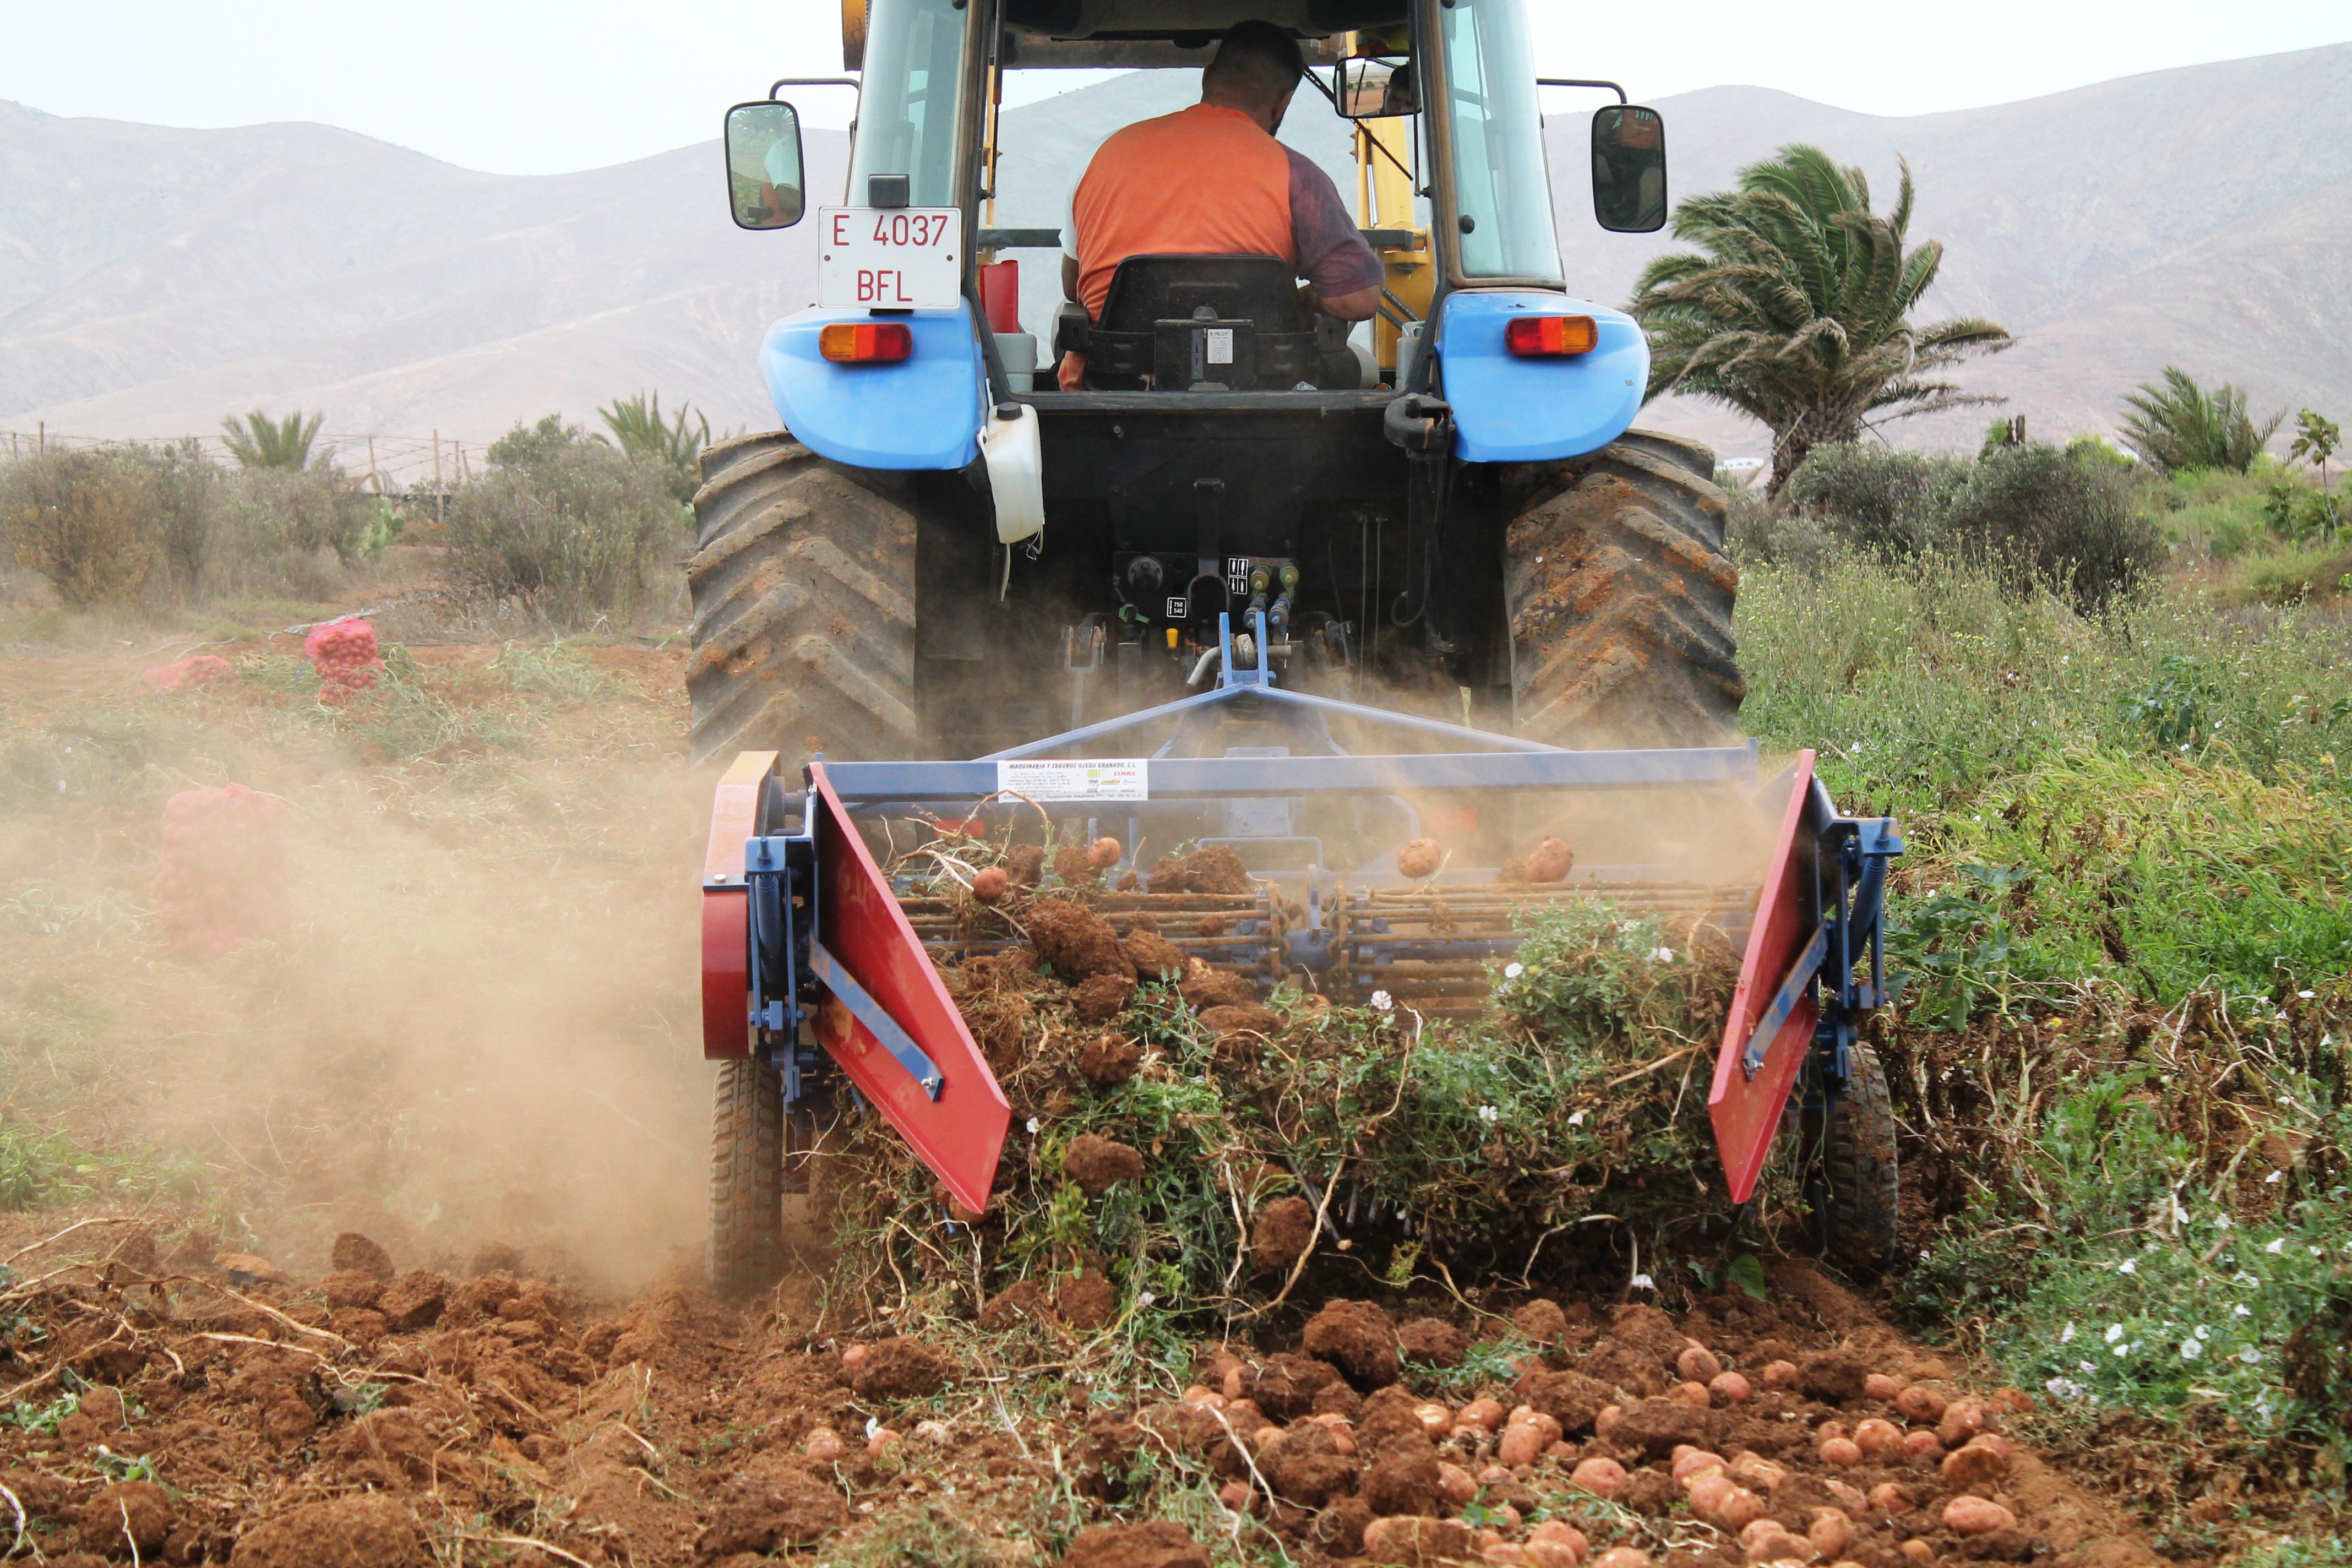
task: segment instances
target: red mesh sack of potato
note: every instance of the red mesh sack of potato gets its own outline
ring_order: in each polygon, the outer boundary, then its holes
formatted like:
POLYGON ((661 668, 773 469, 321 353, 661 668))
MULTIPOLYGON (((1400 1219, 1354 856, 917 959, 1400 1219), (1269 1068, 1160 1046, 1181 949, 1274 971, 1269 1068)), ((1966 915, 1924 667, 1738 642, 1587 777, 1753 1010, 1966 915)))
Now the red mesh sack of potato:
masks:
POLYGON ((143 671, 139 678, 142 685, 153 690, 176 690, 206 683, 232 674, 234 668, 228 660, 214 655, 196 655, 188 658, 143 671))
POLYGON ((370 622, 359 617, 345 617, 313 626, 306 637, 303 650, 321 679, 320 701, 338 704, 375 684, 375 671, 382 667, 375 633, 370 622))
POLYGON ((286 924, 289 890, 281 826, 282 801, 234 784, 177 794, 165 802, 161 856, 154 885, 154 905, 167 942, 176 952, 196 958, 227 953, 250 937, 275 932, 286 924))

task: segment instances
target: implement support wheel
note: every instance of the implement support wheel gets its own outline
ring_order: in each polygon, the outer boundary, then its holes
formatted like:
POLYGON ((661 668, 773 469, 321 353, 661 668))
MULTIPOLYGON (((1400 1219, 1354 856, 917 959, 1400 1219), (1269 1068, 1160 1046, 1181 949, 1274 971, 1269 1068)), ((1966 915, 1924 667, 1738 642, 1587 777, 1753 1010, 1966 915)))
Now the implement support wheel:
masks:
POLYGON ((1820 1129, 1818 1184, 1808 1183, 1829 1258, 1861 1275, 1874 1275, 1891 1265, 1895 1253, 1899 1214, 1899 1183, 1895 1120, 1885 1075, 1872 1047, 1858 1041, 1849 1047, 1849 1082, 1820 1129))
POLYGON ((1725 553, 1726 498, 1713 481, 1714 454, 1703 445, 1655 433, 1631 430, 1598 453, 1562 462, 1517 465, 1507 478, 1506 604, 1510 627, 1512 688, 1517 732, 1524 738, 1569 747, 1720 744, 1733 737, 1747 684, 1737 664, 1732 623, 1738 574, 1725 553))
POLYGON ((714 1110, 708 1271, 712 1288, 724 1294, 740 1294, 763 1288, 779 1277, 784 1261, 782 1216, 784 1152, 784 1121, 780 1074, 757 1058, 720 1062, 714 1110))
POLYGON ((691 701, 690 752, 696 760, 748 750, 776 749, 795 762, 820 749, 835 758, 898 758, 915 754, 915 520, 905 479, 829 463, 780 430, 717 443, 701 454, 702 486, 694 499, 698 537, 687 570, 692 604, 691 652, 686 675, 691 701))

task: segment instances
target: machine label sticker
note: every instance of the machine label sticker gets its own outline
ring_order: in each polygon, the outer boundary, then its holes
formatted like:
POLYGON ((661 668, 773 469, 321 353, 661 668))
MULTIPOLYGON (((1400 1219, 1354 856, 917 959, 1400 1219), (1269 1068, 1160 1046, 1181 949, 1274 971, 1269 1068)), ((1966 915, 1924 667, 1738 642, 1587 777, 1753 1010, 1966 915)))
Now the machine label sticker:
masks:
POLYGON ((1251 564, 1249 557, 1232 557, 1227 559, 1226 569, 1227 589, 1229 594, 1237 596, 1247 595, 1250 590, 1251 564))
POLYGON ((1188 617, 1190 613, 1188 598, 1183 596, 1169 596, 1166 600, 1166 618, 1172 620, 1182 620, 1188 617))
POLYGON ((1206 356, 1206 363, 1212 365, 1230 365, 1234 363, 1234 331, 1230 328, 1211 328, 1204 331, 1206 356))
POLYGON ((819 306, 827 309, 954 309, 961 306, 961 214, 957 208, 898 208, 825 207, 819 212, 819 306))
POLYGON ((1147 801, 1147 758, 1113 760, 1045 760, 1002 761, 997 763, 997 789, 1001 794, 1016 795, 1034 802, 1147 801))

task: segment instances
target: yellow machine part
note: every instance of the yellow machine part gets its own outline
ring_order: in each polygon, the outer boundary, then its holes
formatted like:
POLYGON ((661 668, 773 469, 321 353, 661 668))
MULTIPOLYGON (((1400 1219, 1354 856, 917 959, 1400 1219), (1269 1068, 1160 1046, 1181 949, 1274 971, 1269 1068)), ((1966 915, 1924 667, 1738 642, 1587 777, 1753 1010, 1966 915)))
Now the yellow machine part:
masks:
POLYGON ((841 20, 844 69, 861 70, 867 27, 867 13, 870 0, 841 0, 841 20))
MULTIPOLYGON (((1417 222, 1410 175, 1411 121, 1403 117, 1358 121, 1353 139, 1360 178, 1360 220, 1366 228, 1409 231, 1412 238, 1406 248, 1382 248, 1380 253, 1386 268, 1386 289, 1405 306, 1412 319, 1425 318, 1434 293, 1433 260, 1426 230, 1417 222)), ((1394 307, 1388 304, 1374 323, 1374 351, 1380 367, 1393 370, 1397 365, 1400 327, 1389 317, 1394 307)))

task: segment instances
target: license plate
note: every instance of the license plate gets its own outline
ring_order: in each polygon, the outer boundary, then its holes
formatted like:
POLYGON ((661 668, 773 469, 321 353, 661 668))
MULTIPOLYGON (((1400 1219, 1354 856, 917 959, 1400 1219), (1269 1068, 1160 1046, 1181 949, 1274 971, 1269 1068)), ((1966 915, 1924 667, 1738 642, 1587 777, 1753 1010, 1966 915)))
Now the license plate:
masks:
POLYGON ((915 208, 828 207, 820 209, 819 305, 827 309, 954 309, 961 303, 962 215, 957 207, 915 208))

